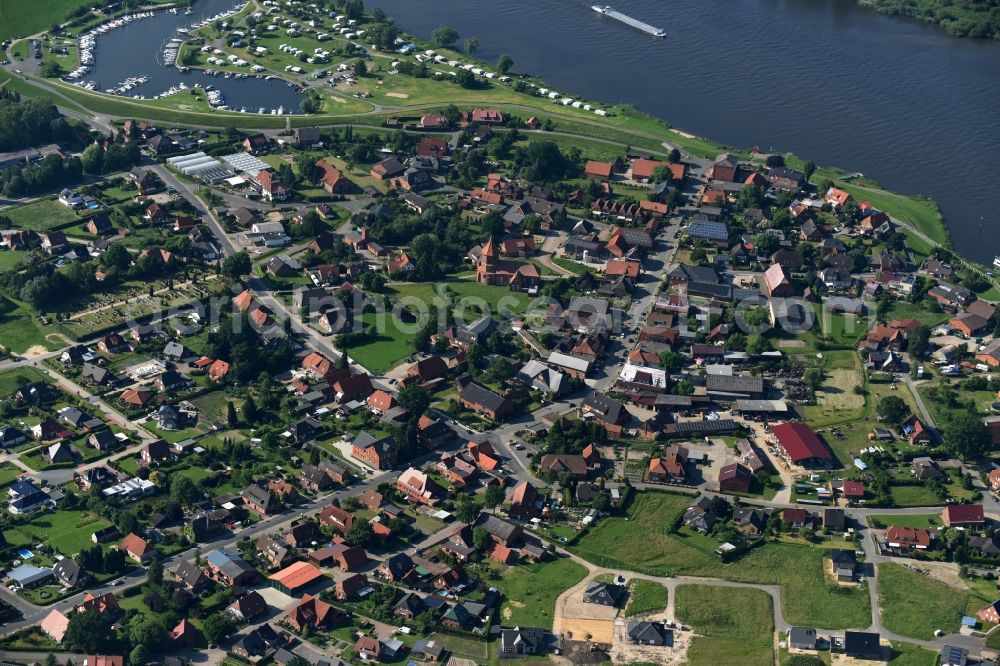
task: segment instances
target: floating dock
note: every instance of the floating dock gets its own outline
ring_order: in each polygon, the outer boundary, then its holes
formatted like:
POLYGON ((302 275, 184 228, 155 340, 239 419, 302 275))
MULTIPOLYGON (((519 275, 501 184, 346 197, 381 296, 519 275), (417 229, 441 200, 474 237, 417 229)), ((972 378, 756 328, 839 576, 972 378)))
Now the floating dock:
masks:
POLYGON ((619 21, 634 28, 658 38, 665 38, 666 34, 664 30, 633 18, 615 10, 611 6, 594 4, 591 8, 596 12, 619 21))

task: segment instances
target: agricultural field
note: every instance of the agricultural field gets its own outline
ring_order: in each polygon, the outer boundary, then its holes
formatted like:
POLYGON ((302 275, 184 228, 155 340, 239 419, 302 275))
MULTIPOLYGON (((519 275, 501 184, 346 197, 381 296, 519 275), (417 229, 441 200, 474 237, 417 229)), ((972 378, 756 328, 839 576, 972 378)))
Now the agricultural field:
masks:
POLYGON ((676 588, 676 605, 678 619, 690 627, 696 633, 688 654, 688 663, 694 666, 713 666, 724 663, 737 663, 747 666, 769 666, 774 663, 773 648, 773 610, 770 596, 762 590, 728 588, 705 585, 681 585, 676 588))

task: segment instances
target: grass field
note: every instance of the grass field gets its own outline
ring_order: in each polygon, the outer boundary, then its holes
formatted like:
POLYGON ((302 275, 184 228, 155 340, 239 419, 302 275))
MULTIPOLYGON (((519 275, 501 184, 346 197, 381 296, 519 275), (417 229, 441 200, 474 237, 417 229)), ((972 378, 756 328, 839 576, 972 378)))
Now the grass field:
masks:
POLYGON ((869 525, 873 525, 877 523, 886 526, 894 526, 920 528, 935 528, 942 525, 940 516, 936 514, 914 515, 878 514, 880 515, 870 515, 868 518, 869 525))
POLYGON ((37 321, 34 312, 26 305, 0 294, 0 347, 16 353, 22 353, 35 346, 41 346, 50 351, 66 346, 66 341, 56 333, 57 329, 53 327, 46 328, 37 321))
POLYGON ((384 318, 374 313, 363 314, 363 324, 376 324, 378 334, 376 338, 363 344, 347 348, 346 351, 349 357, 363 366, 370 371, 379 374, 394 367, 402 360, 415 352, 415 346, 416 332, 401 331, 398 319, 387 314, 384 318))
POLYGON ((23 471, 21 468, 9 463, 2 463, 0 466, 0 487, 3 487, 9 484, 19 477, 23 471))
POLYGON ((936 666, 938 663, 938 653, 913 644, 898 642, 891 642, 892 654, 888 663, 894 666, 936 666))
POLYGON ((30 253, 23 251, 4 251, 0 253, 0 272, 6 272, 18 266, 30 253))
POLYGON ((47 374, 33 367, 21 367, 0 373, 0 397, 6 397, 11 395, 22 385, 38 381, 48 381, 49 377, 47 374))
POLYGON ((436 293, 442 284, 446 286, 453 303, 466 306, 466 320, 470 323, 475 319, 477 313, 482 313, 484 304, 495 317, 501 312, 523 313, 532 300, 527 294, 511 291, 504 287, 481 284, 472 280, 452 280, 438 283, 398 283, 391 286, 390 291, 396 293, 400 298, 411 297, 426 303, 439 302, 436 298, 436 293))
POLYGON ((941 498, 928 486, 892 486, 890 489, 890 495, 894 504, 899 507, 907 507, 934 506, 942 504, 941 498))
POLYGON ((504 592, 505 599, 501 612, 501 623, 506 626, 526 626, 552 628, 556 597, 564 591, 580 582, 586 576, 586 568, 568 558, 562 557, 540 563, 521 565, 504 569, 501 580, 493 583, 504 592))
POLYGON ((769 543, 754 549, 732 564, 723 564, 713 552, 719 543, 708 537, 688 532, 668 533, 667 528, 690 502, 690 498, 648 492, 638 496, 629 511, 629 520, 610 518, 603 521, 574 547, 577 554, 602 566, 633 570, 660 576, 684 575, 717 577, 741 582, 780 585, 782 589, 781 599, 785 616, 790 622, 834 628, 866 627, 871 621, 871 609, 865 588, 846 588, 833 585, 825 579, 823 559, 826 549, 787 543, 769 543))
POLYGON ((717 545, 708 537, 702 548, 695 548, 670 530, 692 501, 690 496, 646 491, 636 495, 628 511, 628 519, 614 517, 603 520, 579 541, 575 548, 577 554, 602 566, 634 570, 655 575, 667 575, 686 565, 705 565, 718 558, 711 553, 717 545))
POLYGON ((911 225, 940 245, 948 245, 948 235, 936 204, 931 200, 926 198, 905 196, 893 193, 877 188, 853 184, 838 184, 838 187, 852 194, 858 201, 867 200, 876 208, 885 212, 891 216, 911 225))
POLYGON ((887 629, 902 635, 925 640, 933 640, 935 630, 941 630, 947 633, 958 633, 962 616, 992 603, 995 599, 986 599, 968 590, 960 589, 897 564, 886 563, 878 565, 878 590, 883 622, 887 629))
POLYGON ((625 612, 626 617, 639 614, 661 612, 666 608, 668 601, 668 589, 660 584, 652 581, 641 579, 636 579, 631 582, 629 599, 625 612))
POLYGON ((67 556, 74 555, 84 548, 91 545, 90 536, 99 529, 109 526, 109 521, 81 510, 60 510, 53 513, 45 513, 35 518, 30 522, 5 531, 4 535, 9 543, 18 546, 30 546, 45 542, 57 552, 67 556))
POLYGON ((691 501, 689 497, 647 491, 638 495, 629 509, 628 520, 616 516, 604 520, 572 548, 577 554, 601 566, 631 570, 654 575, 687 575, 713 577, 742 582, 781 585, 783 611, 789 622, 832 628, 866 627, 870 624, 870 602, 865 587, 845 588, 831 584, 825 577, 823 560, 826 548, 786 543, 768 543, 752 550, 733 563, 723 564, 713 552, 719 543, 709 537, 684 530, 669 533, 668 529, 691 501))
POLYGON ((60 225, 76 221, 80 218, 72 209, 62 204, 55 198, 41 200, 31 203, 5 209, 4 214, 9 217, 15 227, 23 229, 31 229, 41 233, 60 225))
POLYGON ((683 585, 676 588, 676 603, 678 619, 691 626, 697 637, 693 640, 688 653, 688 663, 694 666, 712 666, 725 663, 738 663, 742 666, 769 666, 774 663, 773 648, 773 610, 770 596, 762 590, 725 588, 699 585, 683 585))
POLYGON ((82 0, 47 0, 44 5, 44 11, 39 11, 39 4, 30 0, 5 0, 0 7, 0 40, 5 40, 13 37, 31 35, 47 29, 53 22, 60 22, 72 10, 80 6, 92 6, 92 3, 82 0))

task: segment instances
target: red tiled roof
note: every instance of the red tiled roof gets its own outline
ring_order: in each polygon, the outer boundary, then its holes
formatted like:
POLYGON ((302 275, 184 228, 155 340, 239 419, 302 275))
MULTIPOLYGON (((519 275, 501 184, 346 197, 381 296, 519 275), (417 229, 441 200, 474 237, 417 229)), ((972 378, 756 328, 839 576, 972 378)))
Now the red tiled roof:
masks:
POLYGON ((798 462, 811 459, 821 459, 826 460, 831 459, 832 455, 810 427, 801 423, 785 422, 773 427, 772 432, 793 462, 798 462))
POLYGON ((949 524, 980 523, 985 521, 983 505, 977 504, 961 504, 959 505, 949 505, 943 511, 945 522, 949 524))

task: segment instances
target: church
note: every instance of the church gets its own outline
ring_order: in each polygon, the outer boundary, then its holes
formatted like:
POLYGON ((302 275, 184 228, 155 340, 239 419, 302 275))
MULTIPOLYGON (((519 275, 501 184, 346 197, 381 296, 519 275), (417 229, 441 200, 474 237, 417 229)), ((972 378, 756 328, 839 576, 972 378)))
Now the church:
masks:
POLYGON ((477 281, 483 284, 507 286, 513 291, 521 291, 531 293, 536 293, 540 283, 540 275, 537 268, 531 263, 501 259, 499 245, 492 236, 483 248, 476 267, 477 281))

